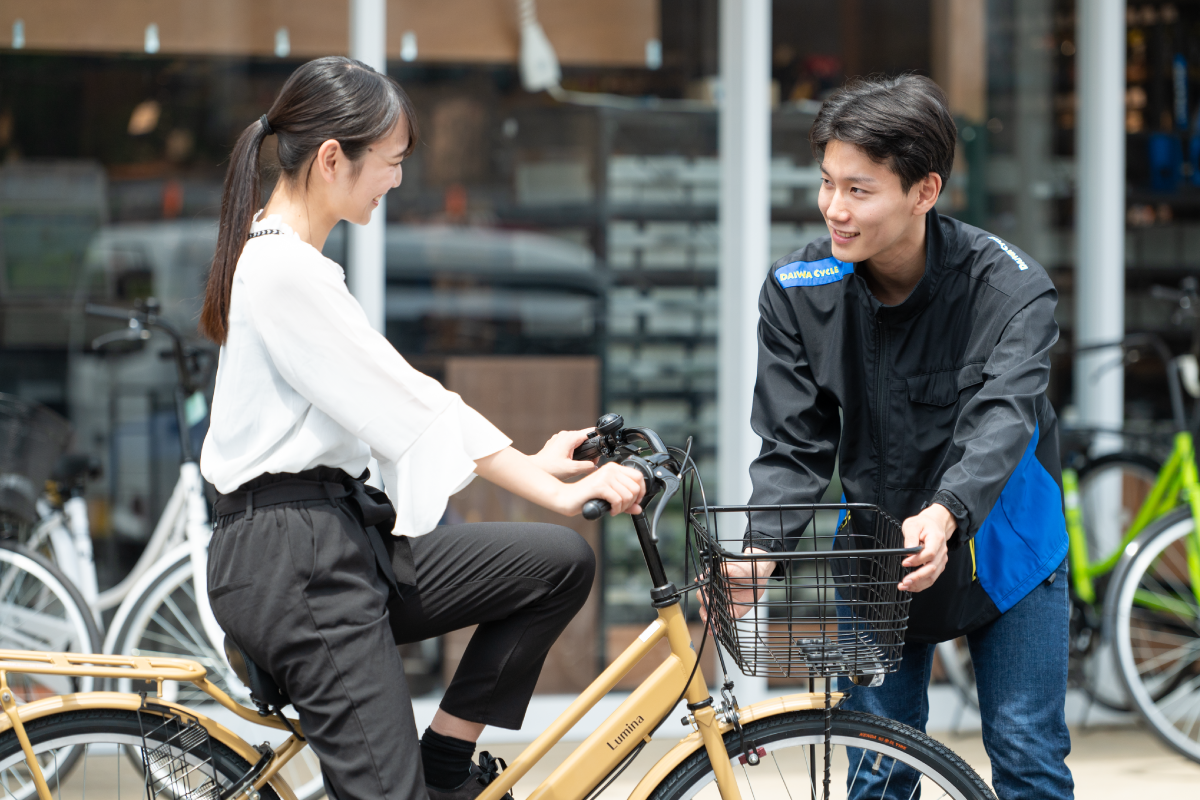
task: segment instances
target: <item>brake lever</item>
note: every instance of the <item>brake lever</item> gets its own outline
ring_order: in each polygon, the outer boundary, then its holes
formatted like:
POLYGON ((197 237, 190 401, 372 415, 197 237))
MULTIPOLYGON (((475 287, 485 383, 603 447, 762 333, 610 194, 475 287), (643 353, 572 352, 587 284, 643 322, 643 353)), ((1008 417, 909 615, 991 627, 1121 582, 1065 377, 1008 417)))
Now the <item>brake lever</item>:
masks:
POLYGON ((658 465, 653 469, 653 474, 663 487, 651 521, 650 530, 651 541, 658 543, 657 532, 657 524, 669 500, 679 491, 681 484, 680 477, 674 474, 664 465, 658 465))

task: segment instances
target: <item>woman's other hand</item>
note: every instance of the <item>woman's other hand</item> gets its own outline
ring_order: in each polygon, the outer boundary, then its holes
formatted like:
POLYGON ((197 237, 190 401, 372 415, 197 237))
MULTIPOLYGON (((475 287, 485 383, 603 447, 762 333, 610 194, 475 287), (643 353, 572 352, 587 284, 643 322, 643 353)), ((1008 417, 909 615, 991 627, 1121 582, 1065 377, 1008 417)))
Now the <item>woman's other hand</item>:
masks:
POLYGON ((639 471, 610 462, 582 479, 573 483, 562 483, 556 498, 556 510, 567 516, 581 515, 583 505, 593 499, 602 499, 610 504, 612 517, 622 513, 636 514, 641 512, 640 502, 645 492, 644 478, 639 471))
MULTIPOLYGON (((746 615, 756 602, 765 594, 767 587, 767 580, 775 571, 775 561, 745 561, 723 562, 722 571, 727 579, 730 601, 734 615, 739 618, 746 615)), ((704 587, 698 591, 701 619, 706 622, 708 615, 705 600, 707 591, 704 587)), ((756 548, 746 548, 744 553, 768 553, 769 551, 756 548)))
POLYGON ((574 431, 561 431, 550 438, 539 452, 531 457, 542 470, 561 480, 572 480, 596 471, 595 461, 577 461, 572 458, 574 450, 585 441, 591 429, 574 431))

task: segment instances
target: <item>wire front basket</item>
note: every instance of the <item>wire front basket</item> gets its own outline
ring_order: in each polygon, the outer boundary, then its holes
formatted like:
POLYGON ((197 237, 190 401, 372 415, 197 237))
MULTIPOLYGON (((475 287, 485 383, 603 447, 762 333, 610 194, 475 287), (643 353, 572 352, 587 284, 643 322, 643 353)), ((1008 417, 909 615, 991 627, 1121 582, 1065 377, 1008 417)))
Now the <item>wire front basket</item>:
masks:
POLYGON ((138 713, 142 736, 141 753, 147 800, 166 798, 173 800, 221 800, 221 791, 216 779, 211 740, 206 729, 196 720, 187 721, 182 716, 166 707, 155 706, 149 713, 144 706, 138 713))
POLYGON ((900 523, 879 508, 865 504, 799 504, 774 506, 692 507, 687 521, 708 585, 700 593, 708 611, 714 636, 746 675, 804 679, 849 676, 854 682, 876 684, 899 667, 911 596, 897 588, 906 571, 901 560, 918 549, 904 549, 900 523), (782 541, 783 551, 757 555, 743 552, 746 547, 774 551, 782 541), (768 561, 776 565, 768 576, 768 561))

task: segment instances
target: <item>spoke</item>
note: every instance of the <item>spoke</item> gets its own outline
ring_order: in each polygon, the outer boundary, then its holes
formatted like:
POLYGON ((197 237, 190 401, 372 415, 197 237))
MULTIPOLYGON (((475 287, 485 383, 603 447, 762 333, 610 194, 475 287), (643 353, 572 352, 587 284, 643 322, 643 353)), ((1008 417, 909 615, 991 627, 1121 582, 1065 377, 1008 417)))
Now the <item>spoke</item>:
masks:
POLYGON ((745 764, 743 764, 742 768, 746 778, 747 787, 750 791, 751 796, 752 800, 755 800, 754 792, 752 784, 745 764))
POLYGON ((1145 675, 1150 672, 1154 672, 1164 665, 1175 665, 1171 675, 1175 675, 1193 664, 1200 655, 1200 642, 1192 642, 1187 645, 1176 647, 1140 661, 1137 665, 1139 675, 1145 675), (1190 660, 1186 659, 1189 655, 1193 656, 1190 660))
POLYGON ((772 759, 776 766, 780 776, 786 793, 787 793, 789 800, 793 800, 791 794, 781 768, 775 756, 774 751, 771 752, 772 759))
POLYGON ((811 799, 816 800, 817 796, 815 781, 812 777, 812 772, 810 768, 805 746, 801 746, 800 749, 805 765, 805 774, 810 777, 811 799))
POLYGON ((897 762, 897 760, 893 757, 886 781, 885 782, 883 790, 881 794, 881 799, 886 797, 887 790, 897 762))
POLYGON ((172 596, 168 595, 164 601, 164 605, 169 607, 182 625, 188 632, 191 641, 199 648, 206 652, 210 650, 207 640, 191 623, 190 619, 179 607, 172 596))
POLYGON ((853 777, 848 788, 848 794, 851 793, 857 782, 857 779, 867 752, 864 748, 859 751, 861 753, 859 762, 857 766, 853 777))
POLYGON ((1200 703, 1200 693, 1192 696, 1192 689, 1200 684, 1200 676, 1185 683, 1165 697, 1156 704, 1165 718, 1173 724, 1191 708, 1191 704, 1200 703), (1179 700, 1184 702, 1184 710, 1173 716, 1166 711, 1168 707, 1175 705, 1179 700), (1186 703, 1189 698, 1192 703, 1186 703))

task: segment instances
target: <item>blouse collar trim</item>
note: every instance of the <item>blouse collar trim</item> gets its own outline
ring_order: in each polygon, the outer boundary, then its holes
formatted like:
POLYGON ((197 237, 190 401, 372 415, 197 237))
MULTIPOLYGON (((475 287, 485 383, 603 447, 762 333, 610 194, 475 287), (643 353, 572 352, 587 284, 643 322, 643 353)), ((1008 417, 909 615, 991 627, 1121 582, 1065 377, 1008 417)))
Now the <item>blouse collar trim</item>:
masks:
POLYGON ((280 215, 275 214, 262 218, 264 210, 260 209, 254 216, 251 227, 251 233, 268 230, 276 230, 283 234, 299 239, 298 235, 292 228, 282 221, 280 215))

